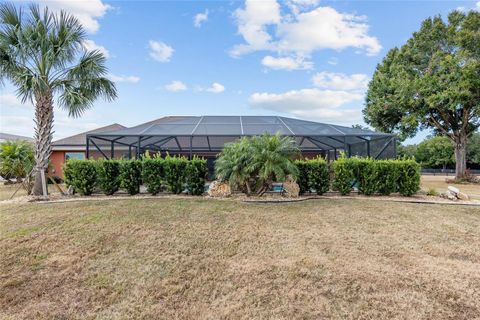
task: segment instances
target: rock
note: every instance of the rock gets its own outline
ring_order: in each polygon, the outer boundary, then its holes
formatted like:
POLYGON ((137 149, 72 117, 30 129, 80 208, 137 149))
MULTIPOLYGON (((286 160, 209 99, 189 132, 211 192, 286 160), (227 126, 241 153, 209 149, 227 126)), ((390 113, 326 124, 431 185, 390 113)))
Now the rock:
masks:
POLYGON ((447 199, 454 201, 457 201, 458 200, 456 194, 455 194, 451 191, 450 190, 447 194, 447 199))
POLYGON ((462 192, 458 192, 456 195, 457 198, 461 200, 469 200, 469 196, 466 194, 462 192))
POLYGON ((212 197, 227 197, 231 195, 232 194, 231 189, 229 184, 224 182, 218 181, 214 181, 209 185, 208 195, 212 197))
POLYGON ((452 193, 456 195, 457 194, 461 191, 457 188, 452 186, 448 186, 448 190, 452 193))
POLYGON ((299 195, 300 190, 299 186, 294 180, 291 176, 287 176, 287 177, 284 183, 283 184, 283 190, 284 188, 283 196, 293 198, 297 198, 299 195))

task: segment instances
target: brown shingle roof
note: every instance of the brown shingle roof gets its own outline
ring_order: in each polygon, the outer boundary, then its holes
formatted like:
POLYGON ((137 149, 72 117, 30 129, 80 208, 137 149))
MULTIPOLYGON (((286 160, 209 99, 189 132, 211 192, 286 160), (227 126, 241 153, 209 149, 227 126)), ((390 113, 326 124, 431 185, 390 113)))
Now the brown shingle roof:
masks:
POLYGON ((87 134, 96 133, 105 133, 109 131, 118 130, 126 128, 126 127, 117 123, 115 123, 110 125, 99 128, 89 131, 84 132, 79 134, 68 137, 54 141, 52 144, 54 146, 84 146, 86 143, 86 136, 87 134))

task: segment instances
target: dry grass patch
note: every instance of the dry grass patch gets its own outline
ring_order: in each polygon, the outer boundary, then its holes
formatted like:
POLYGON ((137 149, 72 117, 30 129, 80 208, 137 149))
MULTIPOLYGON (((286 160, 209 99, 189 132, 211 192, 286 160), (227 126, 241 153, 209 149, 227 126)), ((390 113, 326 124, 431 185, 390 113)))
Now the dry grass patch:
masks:
POLYGON ((363 200, 323 200, 286 204, 256 204, 198 199, 145 199, 70 203, 7 205, 0 206, 0 318, 25 319, 77 318, 88 319, 180 318, 184 319, 261 318, 290 319, 294 318, 369 319, 373 318, 408 319, 474 319, 480 312, 480 209, 472 207, 403 204, 363 200))
POLYGON ((434 188, 437 192, 441 193, 447 191, 448 186, 453 186, 459 188, 463 192, 469 195, 470 198, 474 200, 480 200, 480 184, 457 184, 447 183, 445 179, 452 179, 455 177, 440 176, 426 175, 421 176, 421 186, 423 191, 427 191, 431 188, 434 188))

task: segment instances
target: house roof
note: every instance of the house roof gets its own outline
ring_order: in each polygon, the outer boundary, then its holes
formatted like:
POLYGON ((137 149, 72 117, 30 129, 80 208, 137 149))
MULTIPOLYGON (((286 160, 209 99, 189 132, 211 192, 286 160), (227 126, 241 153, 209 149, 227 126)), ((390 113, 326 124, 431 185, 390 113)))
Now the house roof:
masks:
POLYGON ((107 133, 116 130, 120 130, 126 128, 123 125, 116 123, 88 131, 68 137, 54 141, 52 144, 53 147, 66 146, 85 146, 86 142, 86 138, 87 134, 92 134, 107 133))
POLYGON ((0 131, 0 142, 7 141, 22 141, 33 142, 33 139, 30 137, 23 136, 11 134, 5 133, 1 133, 0 131))

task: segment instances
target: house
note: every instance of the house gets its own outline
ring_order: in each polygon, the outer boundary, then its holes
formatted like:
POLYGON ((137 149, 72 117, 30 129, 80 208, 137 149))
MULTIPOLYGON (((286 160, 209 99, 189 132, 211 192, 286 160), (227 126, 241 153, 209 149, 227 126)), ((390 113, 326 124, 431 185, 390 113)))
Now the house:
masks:
MULTIPOLYGON (((50 158, 49 173, 50 176, 57 176, 63 179, 63 170, 62 168, 66 160, 73 158, 80 159, 86 159, 86 138, 88 134, 97 134, 124 129, 125 127, 117 123, 115 123, 110 125, 61 139, 57 140, 52 143, 52 153, 50 158)), ((98 158, 103 157, 101 153, 97 151, 90 152, 90 158, 98 158)), ((114 156, 119 158, 123 155, 121 150, 119 147, 114 156)), ((99 148, 105 147, 105 144, 100 144, 99 148)), ((110 144, 107 145, 110 149, 110 144)))
POLYGON ((206 158, 209 172, 213 172, 214 160, 226 143, 234 141, 241 137, 255 136, 265 133, 289 136, 296 141, 303 156, 311 158, 318 155, 334 160, 341 152, 348 156, 367 156, 375 158, 394 158, 396 154, 394 135, 359 128, 355 128, 277 116, 206 116, 170 116, 157 119, 128 128, 116 123, 111 125, 59 140, 54 142, 49 174, 63 178, 62 167, 66 160, 73 158, 83 159, 88 158, 103 158, 107 159, 116 158, 139 158, 146 152, 182 155, 188 157, 196 155, 206 158))
POLYGON ((22 141, 31 142, 35 141, 33 139, 29 137, 11 134, 5 133, 1 133, 0 131, 0 144, 1 142, 14 141, 22 141))

